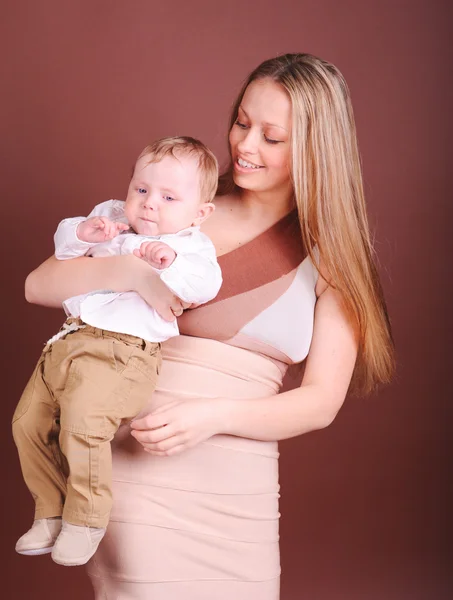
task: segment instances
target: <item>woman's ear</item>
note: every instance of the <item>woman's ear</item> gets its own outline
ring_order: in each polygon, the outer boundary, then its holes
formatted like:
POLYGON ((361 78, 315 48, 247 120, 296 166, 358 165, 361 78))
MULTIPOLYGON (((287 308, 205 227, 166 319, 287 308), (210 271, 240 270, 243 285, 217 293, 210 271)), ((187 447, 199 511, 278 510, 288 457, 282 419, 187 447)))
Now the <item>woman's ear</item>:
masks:
POLYGON ((209 201, 205 203, 201 204, 198 210, 196 219, 193 221, 192 226, 199 226, 204 221, 212 214, 215 209, 215 205, 209 201))

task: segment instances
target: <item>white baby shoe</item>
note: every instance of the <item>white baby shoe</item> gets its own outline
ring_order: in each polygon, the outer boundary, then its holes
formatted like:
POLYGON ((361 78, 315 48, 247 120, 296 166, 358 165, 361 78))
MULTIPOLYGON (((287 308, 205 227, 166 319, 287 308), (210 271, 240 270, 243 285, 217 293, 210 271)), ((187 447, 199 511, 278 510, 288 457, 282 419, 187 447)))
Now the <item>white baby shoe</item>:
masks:
POLYGON ((35 520, 30 530, 20 537, 16 544, 15 551, 24 555, 41 555, 51 552, 62 528, 62 518, 48 518, 35 520))
POLYGON ((56 541, 52 553, 52 558, 56 563, 66 566, 74 566, 86 564, 96 551, 106 531, 106 528, 96 528, 84 526, 73 525, 63 520, 63 524, 61 532, 56 541))

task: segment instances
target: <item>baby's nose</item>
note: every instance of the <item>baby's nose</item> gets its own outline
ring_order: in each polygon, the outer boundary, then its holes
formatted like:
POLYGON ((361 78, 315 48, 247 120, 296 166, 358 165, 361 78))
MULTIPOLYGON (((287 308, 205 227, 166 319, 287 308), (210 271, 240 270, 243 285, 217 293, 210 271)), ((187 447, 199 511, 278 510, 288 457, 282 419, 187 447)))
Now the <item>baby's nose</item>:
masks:
POLYGON ((156 198, 153 197, 155 196, 150 195, 148 196, 147 196, 144 202, 145 209, 146 208, 147 208, 151 210, 156 210, 157 208, 157 202, 156 198))

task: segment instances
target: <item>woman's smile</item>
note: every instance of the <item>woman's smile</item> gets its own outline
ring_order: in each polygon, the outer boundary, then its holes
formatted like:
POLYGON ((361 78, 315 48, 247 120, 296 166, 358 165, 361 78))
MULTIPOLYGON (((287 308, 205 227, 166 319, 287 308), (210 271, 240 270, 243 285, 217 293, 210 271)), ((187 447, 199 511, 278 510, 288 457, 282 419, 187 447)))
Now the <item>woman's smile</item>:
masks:
POLYGON ((235 168, 240 172, 248 173, 254 171, 261 170, 259 169, 265 168, 261 165, 258 165, 244 159, 240 157, 238 157, 234 164, 235 164, 235 168))

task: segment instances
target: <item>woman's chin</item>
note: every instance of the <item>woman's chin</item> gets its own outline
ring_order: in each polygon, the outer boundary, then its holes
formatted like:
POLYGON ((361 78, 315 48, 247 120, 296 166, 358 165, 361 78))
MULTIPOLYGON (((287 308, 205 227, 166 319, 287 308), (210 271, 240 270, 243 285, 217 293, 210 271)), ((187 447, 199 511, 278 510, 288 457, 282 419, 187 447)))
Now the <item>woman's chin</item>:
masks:
POLYGON ((233 180, 235 184, 242 189, 250 191, 259 191, 258 186, 248 178, 247 174, 235 173, 234 171, 233 176, 233 180))

